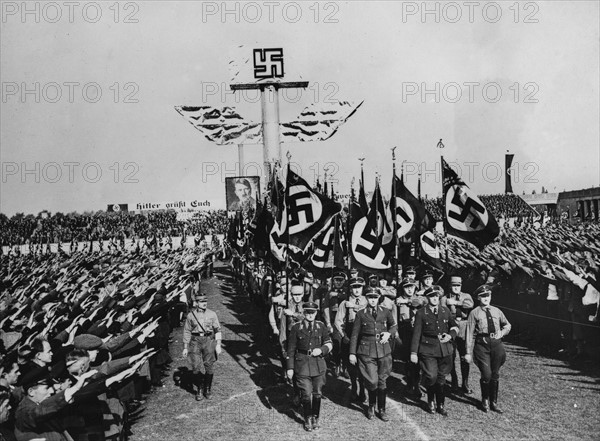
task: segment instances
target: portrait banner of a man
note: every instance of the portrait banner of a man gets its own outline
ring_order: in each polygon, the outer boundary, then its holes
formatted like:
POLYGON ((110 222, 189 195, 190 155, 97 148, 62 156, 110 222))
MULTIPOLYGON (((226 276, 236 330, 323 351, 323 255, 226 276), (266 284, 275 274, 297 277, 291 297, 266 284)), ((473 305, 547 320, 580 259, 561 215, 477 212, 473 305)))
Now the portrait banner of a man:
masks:
POLYGON ((260 197, 260 177, 256 176, 241 176, 239 177, 229 177, 225 179, 227 211, 247 211, 251 209, 256 210, 256 202, 260 197))

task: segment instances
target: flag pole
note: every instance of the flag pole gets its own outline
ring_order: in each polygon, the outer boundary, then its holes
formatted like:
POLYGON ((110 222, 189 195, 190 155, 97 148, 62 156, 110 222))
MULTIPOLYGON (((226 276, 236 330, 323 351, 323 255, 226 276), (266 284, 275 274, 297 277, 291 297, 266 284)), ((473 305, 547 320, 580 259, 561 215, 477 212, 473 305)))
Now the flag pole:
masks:
MULTIPOLYGON (((441 168, 442 197, 443 205, 443 216, 446 216, 446 202, 444 196, 443 170, 443 164, 444 162, 443 155, 440 156, 441 160, 440 162, 441 168)), ((445 255, 446 264, 449 265, 448 257, 449 257, 448 241, 447 234, 447 230, 445 227, 444 219, 442 219, 444 231, 445 255)), ((441 149, 446 148, 442 141, 441 137, 437 144, 437 148, 441 149)))
POLYGON ((348 211, 347 234, 347 267, 349 271, 351 268, 351 244, 352 222, 352 204, 354 201, 354 190, 353 186, 355 181, 355 177, 352 177, 351 184, 350 197, 348 207, 348 211))
POLYGON ((289 304, 290 298, 289 291, 290 281, 288 280, 289 268, 289 252, 290 248, 289 225, 289 180, 290 167, 291 155, 288 149, 286 156, 288 160, 287 168, 286 181, 286 185, 285 192, 284 201, 286 213, 286 245, 287 243, 285 260, 286 264, 285 273, 286 271, 286 308, 289 308, 289 304))
MULTIPOLYGON (((396 188, 395 184, 396 176, 396 161, 395 150, 398 146, 395 146, 391 149, 392 153, 393 175, 392 180, 392 193, 390 203, 390 210, 392 214, 393 233, 394 245, 394 258, 393 271, 394 273, 392 279, 393 280, 397 278, 398 270, 398 241, 397 234, 396 211, 396 188)), ((397 287, 400 285, 401 281, 397 280, 397 287)))

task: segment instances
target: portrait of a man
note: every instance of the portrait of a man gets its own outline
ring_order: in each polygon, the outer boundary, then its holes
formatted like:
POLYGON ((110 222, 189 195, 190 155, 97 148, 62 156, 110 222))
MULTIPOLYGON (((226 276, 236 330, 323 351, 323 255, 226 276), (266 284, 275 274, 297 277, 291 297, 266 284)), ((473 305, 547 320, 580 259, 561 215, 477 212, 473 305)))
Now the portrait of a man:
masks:
POLYGON ((255 176, 244 177, 226 178, 226 198, 227 206, 229 211, 245 211, 256 208, 256 198, 260 196, 259 177, 255 176))

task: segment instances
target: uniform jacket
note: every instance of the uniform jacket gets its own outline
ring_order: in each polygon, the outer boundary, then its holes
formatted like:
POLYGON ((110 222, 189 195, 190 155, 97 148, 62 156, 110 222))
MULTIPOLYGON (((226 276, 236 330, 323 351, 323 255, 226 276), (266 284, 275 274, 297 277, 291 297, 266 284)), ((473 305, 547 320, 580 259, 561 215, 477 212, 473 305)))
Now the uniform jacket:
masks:
POLYGON ((466 293, 460 292, 457 298, 453 293, 448 293, 448 297, 442 297, 440 303, 440 304, 447 307, 450 311, 457 322, 459 330, 458 334, 458 338, 465 339, 466 331, 467 319, 470 312, 474 306, 474 302, 471 295, 466 293), (449 297, 457 299, 459 303, 456 305, 447 305, 447 300, 449 297))
POLYGON ((411 353, 417 353, 420 355, 427 355, 435 357, 443 357, 453 354, 453 345, 451 340, 445 343, 440 342, 438 336, 444 333, 451 334, 454 339, 458 333, 458 326, 449 309, 443 305, 438 305, 437 315, 434 315, 429 306, 420 309, 416 314, 411 345, 411 353))
POLYGON ((357 313, 350 342, 350 354, 362 355, 374 358, 381 358, 391 354, 391 347, 389 341, 382 345, 378 335, 384 332, 389 332, 392 336, 396 334, 397 330, 397 325, 390 309, 378 305, 376 308, 377 312, 377 316, 375 320, 370 312, 370 307, 368 306, 357 313))
POLYGON ((184 326, 183 333, 183 342, 185 346, 191 341, 192 333, 199 333, 212 332, 213 336, 220 331, 220 326, 218 318, 214 311, 207 309, 203 312, 198 311, 194 309, 188 313, 184 326), (204 331, 200 326, 201 324, 204 329, 204 331))
POLYGON ((287 369, 294 369, 296 375, 315 377, 313 376, 325 375, 327 367, 323 356, 327 355, 330 351, 332 347, 332 341, 327 327, 323 322, 314 320, 312 332, 309 323, 306 319, 293 326, 288 342, 287 355, 287 369), (322 356, 314 357, 305 353, 319 347, 322 352, 322 356))
POLYGON ((418 309, 424 306, 428 303, 425 297, 421 296, 414 295, 410 297, 403 294, 398 296, 398 299, 403 299, 407 301, 407 303, 403 303, 397 306, 398 312, 398 319, 399 323, 406 322, 411 322, 411 325, 418 309))
POLYGON ((335 319, 335 329, 344 337, 350 337, 345 333, 350 331, 346 328, 346 324, 353 323, 356 317, 358 311, 364 309, 368 304, 366 297, 362 295, 355 297, 351 296, 348 300, 340 303, 335 319), (353 304, 355 308, 347 308, 347 301, 353 304))

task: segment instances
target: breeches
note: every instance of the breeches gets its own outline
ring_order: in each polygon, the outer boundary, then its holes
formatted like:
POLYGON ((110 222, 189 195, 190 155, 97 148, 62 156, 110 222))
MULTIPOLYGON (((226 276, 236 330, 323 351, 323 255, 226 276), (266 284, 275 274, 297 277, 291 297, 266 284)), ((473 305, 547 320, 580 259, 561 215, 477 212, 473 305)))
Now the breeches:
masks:
POLYGON ((419 354, 420 366, 423 373, 424 383, 426 387, 430 387, 436 384, 444 385, 446 377, 451 371, 452 367, 452 355, 441 357, 437 357, 419 354))
POLYGON ((498 380, 500 368, 506 362, 506 354, 504 346, 501 340, 486 338, 477 338, 473 351, 473 357, 474 361, 481 373, 481 380, 487 384, 490 380, 498 380))
POLYGON ((390 354, 380 358, 374 358, 363 355, 357 355, 359 370, 365 381, 365 385, 370 392, 376 389, 385 390, 387 379, 391 373, 392 369, 392 355, 390 354))
POLYGON ((213 339, 206 337, 202 337, 192 336, 188 350, 188 359, 191 365, 192 371, 196 374, 200 372, 202 363, 206 374, 213 374, 213 365, 216 360, 213 339))
POLYGON ((322 389, 325 384, 326 380, 325 372, 321 375, 315 376, 306 376, 296 375, 296 383, 298 388, 300 392, 302 401, 307 401, 312 399, 311 396, 321 397, 322 393, 322 389))

